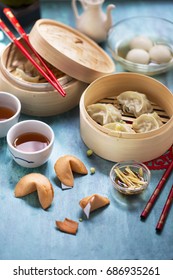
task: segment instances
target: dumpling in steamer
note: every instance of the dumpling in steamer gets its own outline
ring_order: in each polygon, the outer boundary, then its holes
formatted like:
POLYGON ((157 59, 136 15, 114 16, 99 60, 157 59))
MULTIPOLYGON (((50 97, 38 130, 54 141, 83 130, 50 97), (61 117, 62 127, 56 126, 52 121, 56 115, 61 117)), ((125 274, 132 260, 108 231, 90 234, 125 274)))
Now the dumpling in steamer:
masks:
POLYGON ((21 80, 28 81, 26 82, 38 83, 39 81, 40 76, 39 78, 39 76, 35 76, 35 77, 30 76, 23 71, 22 69, 18 68, 16 68, 14 72, 13 70, 13 75, 20 79, 21 80))
POLYGON ((135 133, 135 132, 128 124, 119 122, 113 122, 115 123, 111 123, 104 125, 104 127, 117 132, 131 133, 135 133))
POLYGON ((98 103, 90 105, 87 107, 87 111, 91 118, 98 123, 102 125, 106 125, 105 124, 121 120, 121 113, 116 107, 111 104, 107 104, 98 103))
POLYGON ((145 94, 133 91, 126 91, 117 96, 118 103, 121 107, 124 113, 128 113, 132 114, 137 117, 145 113, 151 113, 153 110, 153 108, 150 102, 147 98, 145 94))
POLYGON ((157 113, 155 111, 154 113, 144 114, 143 114, 137 118, 133 121, 132 128, 136 131, 134 132, 141 133, 146 132, 157 129, 158 128, 163 125, 163 123, 161 119, 157 113))

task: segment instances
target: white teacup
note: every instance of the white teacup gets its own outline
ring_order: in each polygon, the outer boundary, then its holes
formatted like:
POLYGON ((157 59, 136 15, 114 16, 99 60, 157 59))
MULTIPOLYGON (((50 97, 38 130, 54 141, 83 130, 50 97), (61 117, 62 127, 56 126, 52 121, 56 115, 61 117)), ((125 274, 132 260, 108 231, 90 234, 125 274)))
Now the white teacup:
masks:
POLYGON ((7 134, 7 140, 8 148, 14 160, 20 165, 24 167, 31 168, 37 167, 40 166, 46 162, 51 154, 53 148, 54 140, 54 133, 50 126, 43 122, 36 120, 25 120, 27 121, 22 121, 16 124, 12 127, 10 129, 7 134), (33 141, 24 142, 24 147, 22 146, 23 144, 17 146, 14 144, 21 141, 15 140, 21 138, 21 135, 27 135, 36 134, 40 134, 48 139, 48 143, 43 148, 36 150, 27 150, 25 144, 27 143, 32 145, 33 141))
POLYGON ((6 136, 8 131, 13 125, 17 123, 20 115, 21 109, 21 104, 18 98, 11 94, 6 92, 0 92, 0 138, 1 138, 6 136))

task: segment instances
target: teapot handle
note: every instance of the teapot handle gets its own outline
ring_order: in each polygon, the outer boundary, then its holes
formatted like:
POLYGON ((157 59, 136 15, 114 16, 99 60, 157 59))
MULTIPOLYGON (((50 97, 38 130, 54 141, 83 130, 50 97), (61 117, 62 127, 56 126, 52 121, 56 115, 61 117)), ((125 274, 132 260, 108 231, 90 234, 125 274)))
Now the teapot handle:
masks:
POLYGON ((86 1, 84 0, 79 0, 84 10, 86 10, 88 6, 87 5, 86 1))
MULTIPOLYGON (((76 3, 76 0, 72 0, 72 6, 74 13, 75 17, 78 18, 79 18, 79 15, 76 3)), ((77 0, 79 1, 81 5, 84 10, 86 9, 86 5, 85 1, 81 0, 77 0)))

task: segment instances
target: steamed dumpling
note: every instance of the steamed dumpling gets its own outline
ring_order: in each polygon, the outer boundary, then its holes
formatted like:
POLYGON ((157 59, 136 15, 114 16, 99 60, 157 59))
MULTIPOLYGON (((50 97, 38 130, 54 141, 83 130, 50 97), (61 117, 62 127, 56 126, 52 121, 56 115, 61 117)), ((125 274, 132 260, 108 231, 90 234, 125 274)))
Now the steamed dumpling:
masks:
POLYGON ((131 133, 135 133, 135 132, 128 124, 119 122, 113 122, 115 123, 111 123, 104 125, 104 127, 114 131, 120 132, 131 133))
POLYGON ((22 80, 33 83, 38 83, 39 81, 40 76, 39 75, 35 76, 32 76, 26 73, 21 69, 20 68, 16 68, 15 71, 12 72, 12 74, 21 80, 22 80))
POLYGON ((137 117, 145 113, 151 113, 153 110, 153 108, 150 102, 147 98, 145 94, 133 91, 126 91, 122 93, 117 97, 117 99, 120 106, 121 106, 124 113, 128 113, 132 114, 137 117))
POLYGON ((107 104, 97 103, 95 104, 90 105, 87 107, 87 111, 91 118, 98 123, 102 125, 106 125, 105 124, 121 120, 121 112, 111 104, 107 104))
POLYGON ((163 125, 162 121, 158 114, 155 111, 154 113, 150 114, 152 113, 147 114, 143 114, 137 118, 133 121, 132 128, 136 131, 134 132, 140 133, 147 132, 158 128, 163 125))

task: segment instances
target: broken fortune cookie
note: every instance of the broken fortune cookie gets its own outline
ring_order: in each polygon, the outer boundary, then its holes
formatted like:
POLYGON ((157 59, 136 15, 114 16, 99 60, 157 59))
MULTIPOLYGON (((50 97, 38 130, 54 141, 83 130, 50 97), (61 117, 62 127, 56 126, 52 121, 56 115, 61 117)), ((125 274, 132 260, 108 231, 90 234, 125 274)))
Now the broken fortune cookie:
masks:
POLYGON ((88 172, 83 162, 76 157, 71 155, 66 155, 61 157, 55 162, 54 169, 57 176, 59 180, 60 180, 62 184, 69 187, 73 187, 74 185, 74 179, 73 172, 77 172, 76 173, 85 175, 89 173, 88 172))
POLYGON ((71 220, 67 218, 65 218, 64 221, 56 221, 56 225, 59 230, 70 234, 76 234, 76 233, 78 229, 78 222, 77 222, 73 220, 71 220))
POLYGON ((106 197, 102 196, 98 194, 94 194, 90 196, 88 196, 86 197, 81 200, 80 201, 79 203, 81 207, 84 211, 84 212, 86 215, 88 219, 89 217, 90 212, 91 212, 97 209, 105 206, 109 204, 110 204, 110 200, 106 197))

